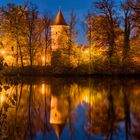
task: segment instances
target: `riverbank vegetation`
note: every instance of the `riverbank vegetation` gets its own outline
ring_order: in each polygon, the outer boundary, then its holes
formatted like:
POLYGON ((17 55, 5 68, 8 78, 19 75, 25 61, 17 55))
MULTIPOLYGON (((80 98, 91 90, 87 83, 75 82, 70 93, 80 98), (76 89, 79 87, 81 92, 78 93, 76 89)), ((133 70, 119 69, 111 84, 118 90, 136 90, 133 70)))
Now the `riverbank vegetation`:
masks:
POLYGON ((60 35, 58 44, 59 44, 58 50, 52 51, 51 44, 51 33, 50 28, 53 20, 50 14, 41 15, 38 10, 36 6, 30 3, 24 3, 24 5, 16 5, 11 3, 7 5, 0 8, 0 33, 0 69, 4 69, 3 72, 4 75, 41 75, 64 74, 73 74, 77 75, 94 74, 140 74, 140 15, 140 4, 138 0, 126 2, 118 4, 113 0, 100 0, 92 3, 92 7, 90 11, 85 18, 86 30, 86 43, 79 45, 76 40, 80 32, 77 32, 75 25, 77 24, 77 18, 76 13, 72 11, 69 16, 69 22, 68 20, 69 29, 69 33, 66 34, 67 42, 66 40, 64 44, 64 39, 60 35))

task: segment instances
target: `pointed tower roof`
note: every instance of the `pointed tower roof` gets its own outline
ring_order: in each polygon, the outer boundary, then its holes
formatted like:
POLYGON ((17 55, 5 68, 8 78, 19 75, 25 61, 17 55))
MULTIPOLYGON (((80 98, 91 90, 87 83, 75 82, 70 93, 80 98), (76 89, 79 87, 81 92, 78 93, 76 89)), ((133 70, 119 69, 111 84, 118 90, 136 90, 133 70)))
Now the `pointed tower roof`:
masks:
POLYGON ((58 139, 59 140, 64 129, 65 125, 66 124, 52 124, 52 126, 58 139))
POLYGON ((55 19, 53 23, 53 25, 67 25, 66 21, 65 20, 61 11, 62 10, 59 10, 55 19))

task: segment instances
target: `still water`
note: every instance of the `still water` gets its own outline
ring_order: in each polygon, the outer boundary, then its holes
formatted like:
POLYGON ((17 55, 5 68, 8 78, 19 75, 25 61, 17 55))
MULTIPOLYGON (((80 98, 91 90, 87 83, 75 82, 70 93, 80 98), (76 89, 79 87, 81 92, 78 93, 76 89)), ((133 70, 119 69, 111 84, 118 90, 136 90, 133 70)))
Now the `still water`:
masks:
POLYGON ((107 78, 109 77, 102 78, 97 77, 95 78, 36 78, 28 79, 30 78, 16 80, 14 79, 7 79, 0 82, 0 140, 58 140, 56 139, 65 140, 140 140, 140 79, 132 78, 107 78))

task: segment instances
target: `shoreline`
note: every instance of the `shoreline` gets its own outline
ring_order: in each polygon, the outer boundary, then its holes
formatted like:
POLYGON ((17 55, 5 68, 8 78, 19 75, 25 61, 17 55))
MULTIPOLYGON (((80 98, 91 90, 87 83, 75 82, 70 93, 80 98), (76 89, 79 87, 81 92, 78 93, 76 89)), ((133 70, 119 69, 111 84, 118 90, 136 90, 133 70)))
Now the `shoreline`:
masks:
POLYGON ((90 73, 87 71, 88 72, 83 72, 75 70, 63 71, 52 71, 54 70, 50 67, 34 67, 30 68, 32 67, 17 68, 13 67, 15 68, 8 68, 10 67, 6 68, 2 70, 0 70, 0 77, 9 77, 7 76, 12 77, 73 77, 71 78, 78 77, 88 77, 86 78, 95 77, 136 77, 140 78, 140 72, 131 71, 129 72, 130 71, 125 72, 124 69, 122 72, 121 70, 117 72, 115 70, 110 71, 96 72, 98 71, 90 73))

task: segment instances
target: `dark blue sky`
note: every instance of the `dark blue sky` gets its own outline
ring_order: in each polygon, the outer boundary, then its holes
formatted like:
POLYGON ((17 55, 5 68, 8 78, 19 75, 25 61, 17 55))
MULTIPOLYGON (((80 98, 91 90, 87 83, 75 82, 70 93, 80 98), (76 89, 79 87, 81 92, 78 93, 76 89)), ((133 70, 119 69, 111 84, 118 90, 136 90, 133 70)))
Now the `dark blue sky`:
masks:
MULTIPOLYGON (((55 12, 58 10, 60 5, 61 5, 61 9, 65 12, 67 12, 71 10, 72 9, 74 9, 76 11, 84 11, 82 10, 86 11, 90 8, 90 4, 91 4, 93 0, 29 0, 32 2, 36 4, 41 12, 45 12, 43 11, 48 10, 54 13, 55 12)), ((0 5, 4 5, 10 2, 17 3, 15 4, 22 3, 25 1, 30 1, 28 0, 0 0, 0 5)))

